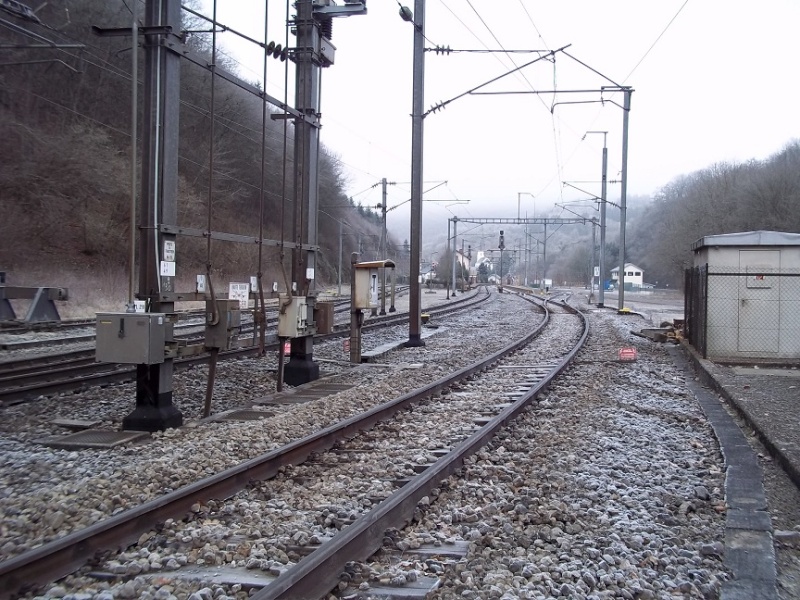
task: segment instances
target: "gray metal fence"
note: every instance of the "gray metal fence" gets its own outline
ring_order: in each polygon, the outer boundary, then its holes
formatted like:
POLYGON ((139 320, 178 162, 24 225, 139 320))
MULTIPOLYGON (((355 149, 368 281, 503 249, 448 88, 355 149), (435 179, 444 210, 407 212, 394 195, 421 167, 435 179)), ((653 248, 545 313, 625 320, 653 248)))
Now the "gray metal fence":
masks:
POLYGON ((706 265, 687 269, 685 273, 685 337, 704 358, 713 357, 734 359, 775 360, 783 361, 800 358, 800 270, 757 267, 710 267, 706 265))

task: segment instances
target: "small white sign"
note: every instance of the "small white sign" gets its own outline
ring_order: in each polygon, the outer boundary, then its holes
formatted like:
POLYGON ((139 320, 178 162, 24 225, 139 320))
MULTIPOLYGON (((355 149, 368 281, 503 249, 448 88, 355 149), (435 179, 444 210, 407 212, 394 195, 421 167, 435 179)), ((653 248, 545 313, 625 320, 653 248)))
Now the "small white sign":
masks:
POLYGON ((176 273, 176 263, 168 261, 160 261, 160 275, 165 276, 174 277, 176 273))
POLYGON ((306 279, 310 281, 314 280, 315 270, 315 269, 310 267, 306 269, 306 279))
POLYGON ((205 275, 199 274, 196 277, 196 293, 206 293, 206 279, 205 275))
POLYGON ((599 277, 600 273, 600 269, 599 266, 595 266, 594 269, 594 277, 599 277))
POLYGON ((248 283, 229 282, 229 287, 228 298, 231 300, 239 300, 241 310, 242 309, 248 309, 249 293, 250 287, 248 283))
POLYGON ((258 289, 258 280, 257 276, 251 276, 250 281, 250 286, 251 290, 255 290, 254 291, 258 289))
POLYGON ((176 258, 176 245, 175 241, 169 240, 164 240, 164 248, 163 257, 164 261, 175 262, 176 258))

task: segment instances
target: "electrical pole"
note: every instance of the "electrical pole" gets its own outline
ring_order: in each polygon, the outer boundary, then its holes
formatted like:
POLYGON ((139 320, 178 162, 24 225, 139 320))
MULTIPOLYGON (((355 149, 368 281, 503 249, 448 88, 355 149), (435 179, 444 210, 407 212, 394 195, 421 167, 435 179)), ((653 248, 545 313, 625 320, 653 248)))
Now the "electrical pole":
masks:
MULTIPOLYGON (((451 220, 452 219, 448 218, 448 222, 447 245, 447 252, 450 252, 451 237, 450 232, 451 234, 450 225, 451 220)), ((446 299, 450 299, 450 295, 451 285, 450 276, 448 273, 447 284, 447 290, 446 299)))
MULTIPOLYGON (((139 256, 140 261, 138 298, 147 300, 147 312, 170 314, 174 312, 175 273, 175 257, 165 256, 167 248, 174 255, 176 234, 163 231, 163 226, 177 226, 180 55, 167 49, 167 41, 178 43, 181 20, 179 0, 147 1, 145 7, 145 27, 154 32, 144 36, 145 58, 143 124, 141 178, 142 209, 140 213, 139 256)), ((136 369, 136 408, 122 420, 124 430, 156 431, 183 425, 182 413, 172 404, 173 360, 167 357, 161 364, 137 364, 136 369)), ((166 339, 172 339, 172 323, 166 323, 166 339)), ((134 52, 139 40, 133 39, 134 52)))
MULTIPOLYGON (((300 116, 295 119, 294 166, 294 190, 293 233, 291 281, 293 289, 286 292, 294 296, 305 296, 308 309, 308 323, 313 321, 312 313, 315 301, 316 253, 318 249, 318 185, 320 110, 320 89, 322 68, 334 64, 330 41, 333 18, 366 14, 365 1, 353 0, 342 6, 319 3, 314 0, 295 0, 296 15, 293 23, 297 44, 292 54, 295 65, 295 109, 300 116)), ((283 375, 286 383, 295 386, 319 379, 319 365, 313 359, 313 334, 291 338, 290 346, 290 361, 285 365, 283 375)))
MULTIPOLYGON (((321 44, 320 24, 314 17, 313 0, 297 0, 296 5, 297 12, 295 23, 297 46, 294 55, 296 70, 295 109, 306 118, 295 119, 295 171, 293 226, 293 242, 313 246, 317 246, 317 218, 318 214, 317 195, 319 123, 319 92, 321 72, 318 56, 321 44)), ((284 379, 287 384, 296 386, 319 378, 319 365, 313 361, 313 335, 292 338, 290 344, 290 358, 284 369, 284 379)), ((291 280, 293 289, 286 292, 293 295, 310 297, 315 279, 315 251, 294 245, 291 252, 291 280)))
POLYGON ((607 162, 608 156, 606 142, 606 136, 607 132, 604 132, 604 144, 602 158, 602 176, 601 199, 600 213, 601 218, 600 233, 600 253, 599 264, 600 276, 599 281, 598 304, 599 308, 604 306, 604 281, 606 267, 605 263, 606 233, 607 186, 607 162))
POLYGON ((342 263, 343 241, 343 224, 341 220, 339 222, 339 241, 338 264, 338 296, 341 297, 342 291, 342 263))
POLYGON ((455 297, 456 295, 456 270, 457 248, 457 229, 458 217, 454 215, 453 220, 453 256, 452 271, 453 291, 452 296, 455 297))
MULTIPOLYGON (((380 260, 387 260, 387 181, 384 177, 381 182, 382 186, 382 214, 381 251, 380 260)), ((381 302, 380 315, 386 315, 386 267, 381 267, 382 277, 381 302)))
POLYGON ((503 252, 505 247, 504 240, 504 233, 501 229, 499 237, 499 245, 498 245, 500 252, 500 281, 498 290, 501 294, 503 290, 503 252))
POLYGON ((413 17, 414 31, 413 82, 412 117, 412 166, 410 242, 411 246, 409 316, 409 338, 405 345, 409 347, 425 346, 421 336, 421 294, 420 271, 422 212, 423 154, 424 70, 424 48, 425 0, 415 0, 415 8, 413 17))
POLYGON ((627 177, 628 133, 629 116, 632 90, 625 87, 624 92, 623 121, 622 158, 621 181, 620 222, 620 256, 618 306, 618 311, 622 311, 624 307, 624 285, 625 263, 626 256, 625 247, 626 209, 627 177))
POLYGON ((590 263, 589 275, 590 297, 590 302, 593 297, 594 293, 594 270, 596 262, 596 253, 597 249, 596 244, 596 230, 597 222, 594 217, 592 220, 592 247, 590 263))

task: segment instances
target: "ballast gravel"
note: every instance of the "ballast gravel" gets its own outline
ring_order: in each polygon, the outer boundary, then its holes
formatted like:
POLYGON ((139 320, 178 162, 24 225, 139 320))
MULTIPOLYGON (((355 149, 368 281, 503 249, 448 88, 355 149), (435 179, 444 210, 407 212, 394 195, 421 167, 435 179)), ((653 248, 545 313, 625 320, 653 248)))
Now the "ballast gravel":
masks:
MULTIPOLYGON (((438 577, 440 583, 432 598, 593 598, 718 598, 721 583, 730 576, 722 564, 725 514, 722 461, 713 433, 664 347, 629 334, 637 321, 608 312, 590 311, 592 335, 573 368, 529 410, 421 504, 414 521, 403 531, 386 533, 387 562, 369 561, 355 567, 337 596, 346 596, 356 585, 366 599, 372 586, 385 581, 400 587, 422 576, 438 577), (428 544, 448 545, 460 541, 468 543, 467 555, 452 561, 391 554, 428 544), (614 361, 620 345, 637 348, 639 360, 625 365, 614 361)), ((504 346, 535 318, 516 297, 505 293, 467 314, 445 319, 423 348, 391 353, 384 367, 349 368, 338 341, 314 350, 324 369, 356 385, 353 389, 304 406, 268 410, 277 414, 259 422, 207 424, 197 420, 205 392, 204 368, 175 376, 175 398, 187 421, 186 427, 153 435, 149 443, 105 451, 60 451, 38 446, 34 440, 57 432, 51 422, 54 417, 94 419, 112 429, 131 408, 132 386, 119 386, 5 409, 0 447, 5 459, 0 467, 0 558, 5 559, 331 424, 476 360, 490 348, 504 346)), ((29 598, 66 598, 70 600, 247 598, 248 586, 205 584, 156 577, 192 565, 231 564, 276 575, 298 560, 285 543, 271 543, 300 508, 318 511, 319 528, 293 531, 295 546, 318 542, 369 507, 294 506, 292 488, 298 484, 290 470, 275 480, 275 497, 198 506, 188 530, 168 521, 160 534, 143 535, 140 543, 102 566, 108 572, 129 578, 124 582, 72 576, 29 598), (163 553, 151 550, 151 540, 171 533, 184 536, 182 549, 163 553), (217 547, 203 540, 228 538, 235 526, 241 541, 217 547), (269 513, 274 522, 265 528, 261 513, 269 513)), ((214 411, 236 407, 274 390, 274 362, 240 360, 218 367, 214 411)), ((366 342, 376 345, 408 333, 401 327, 366 342)))

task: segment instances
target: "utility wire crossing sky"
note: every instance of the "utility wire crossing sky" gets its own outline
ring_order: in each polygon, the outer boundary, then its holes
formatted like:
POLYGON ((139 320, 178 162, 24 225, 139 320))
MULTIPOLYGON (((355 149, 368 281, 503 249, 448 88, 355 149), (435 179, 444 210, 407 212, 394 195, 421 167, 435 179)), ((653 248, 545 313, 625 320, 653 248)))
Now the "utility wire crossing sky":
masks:
MULTIPOLYGON (((607 143, 609 159, 609 201, 619 197, 618 181, 622 158, 622 94, 608 87, 632 87, 627 196, 650 196, 676 178, 721 163, 766 159, 800 136, 800 113, 795 106, 800 88, 800 46, 796 42, 800 4, 794 0, 664 0, 658 3, 633 0, 541 2, 537 0, 426 0, 424 175, 426 195, 425 218, 445 219, 453 215, 510 217, 548 211, 555 204, 599 196, 603 142, 607 143)), ((334 19, 332 41, 336 48, 335 63, 323 72, 321 103, 323 145, 339 159, 348 182, 347 193, 368 207, 381 203, 379 180, 390 179, 388 206, 396 206, 410 197, 413 24, 400 18, 401 7, 414 10, 414 0, 367 0, 368 15, 334 19)), ((260 0, 217 1, 217 21, 255 39, 294 44, 286 29, 288 3, 260 0), (269 6, 269 21, 264 34, 264 4, 269 6)), ((263 76, 263 50, 227 32, 217 35, 223 52, 239 64, 241 77, 259 83, 263 76)), ((294 104, 293 64, 269 59, 266 89, 270 94, 294 104)), ((390 213, 389 221, 408 226, 408 204, 390 213)), ((211 16, 213 0, 203 0, 204 14, 211 16)))

